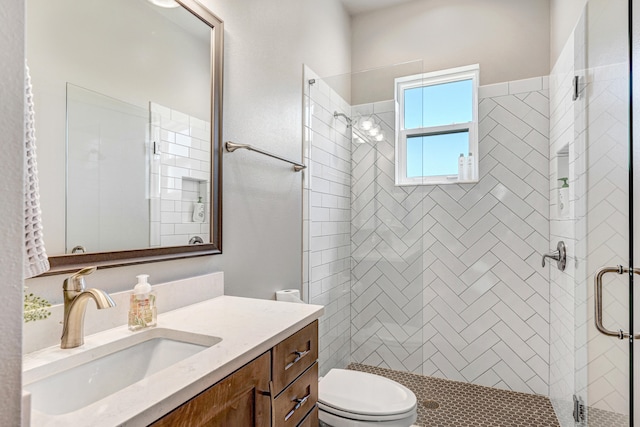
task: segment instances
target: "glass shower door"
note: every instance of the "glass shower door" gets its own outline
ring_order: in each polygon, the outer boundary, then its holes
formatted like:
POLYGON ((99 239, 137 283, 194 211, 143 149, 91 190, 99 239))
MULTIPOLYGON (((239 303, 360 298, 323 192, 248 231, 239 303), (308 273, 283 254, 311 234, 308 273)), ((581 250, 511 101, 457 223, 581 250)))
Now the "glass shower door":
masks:
POLYGON ((573 151, 567 172, 574 178, 572 193, 574 226, 575 334, 575 395, 572 415, 576 425, 602 426, 633 425, 632 389, 633 366, 630 362, 633 356, 632 329, 633 275, 633 252, 632 197, 630 161, 631 133, 630 107, 629 4, 626 0, 590 0, 575 31, 574 126, 573 151))

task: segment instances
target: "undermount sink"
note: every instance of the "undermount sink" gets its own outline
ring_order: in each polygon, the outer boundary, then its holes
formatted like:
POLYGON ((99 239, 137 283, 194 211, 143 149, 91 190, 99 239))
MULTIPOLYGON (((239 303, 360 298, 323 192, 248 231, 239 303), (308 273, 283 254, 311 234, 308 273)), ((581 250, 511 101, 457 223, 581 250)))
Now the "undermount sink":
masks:
POLYGON ((221 338, 169 329, 155 328, 131 334, 127 337, 24 372, 24 389, 31 393, 31 405, 34 410, 51 415, 60 415, 74 411, 100 400, 220 342, 221 338))

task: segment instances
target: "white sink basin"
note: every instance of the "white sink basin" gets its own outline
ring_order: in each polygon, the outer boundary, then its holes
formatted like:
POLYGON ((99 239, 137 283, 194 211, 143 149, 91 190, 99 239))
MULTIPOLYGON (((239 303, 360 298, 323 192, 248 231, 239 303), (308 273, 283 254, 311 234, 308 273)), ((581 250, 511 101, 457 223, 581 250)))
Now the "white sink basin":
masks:
POLYGON ((30 392, 32 409, 46 414, 57 415, 72 412, 106 397, 220 342, 221 338, 162 328, 154 328, 133 334, 127 337, 33 369, 25 372, 23 377, 24 389, 30 392))

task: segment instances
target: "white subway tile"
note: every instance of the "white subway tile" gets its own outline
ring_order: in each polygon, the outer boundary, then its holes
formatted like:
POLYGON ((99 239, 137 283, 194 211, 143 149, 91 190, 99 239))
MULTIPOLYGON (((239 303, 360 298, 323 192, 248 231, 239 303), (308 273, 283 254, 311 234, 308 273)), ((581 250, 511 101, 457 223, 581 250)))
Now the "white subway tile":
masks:
POLYGON ((176 136, 175 132, 172 132, 165 129, 160 129, 160 138, 162 141, 171 142, 171 143, 175 142, 176 136))
POLYGON ((514 81, 509 81, 509 94, 520 94, 518 93, 537 91, 543 90, 543 81, 542 77, 535 77, 533 78, 525 79, 514 81))
POLYGON ((175 210, 175 201, 171 200, 162 200, 161 203, 161 211, 164 212, 174 212, 175 210))
POLYGON ((160 230, 161 234, 164 236, 171 235, 175 234, 175 224, 173 223, 166 223, 161 225, 160 230))
POLYGON ((168 143, 165 151, 170 154, 173 155, 178 156, 189 157, 189 148, 175 143, 168 143))
POLYGON ((200 224, 198 223, 189 223, 185 224, 175 224, 175 233, 178 234, 196 234, 200 233, 200 224))
POLYGON ((210 177, 209 173, 207 173, 195 170, 191 170, 188 176, 195 179, 205 181, 209 179, 210 177))
POLYGON ((178 212, 162 212, 161 215, 161 223, 164 224, 175 224, 180 223, 182 222, 182 218, 180 213, 178 212))
POLYGON ((161 246, 180 246, 188 244, 188 236, 184 235, 169 235, 167 236, 161 236, 161 246))
POLYGON ((498 84, 485 85, 479 87, 479 99, 500 96, 504 96, 509 94, 509 83, 496 83, 498 84))

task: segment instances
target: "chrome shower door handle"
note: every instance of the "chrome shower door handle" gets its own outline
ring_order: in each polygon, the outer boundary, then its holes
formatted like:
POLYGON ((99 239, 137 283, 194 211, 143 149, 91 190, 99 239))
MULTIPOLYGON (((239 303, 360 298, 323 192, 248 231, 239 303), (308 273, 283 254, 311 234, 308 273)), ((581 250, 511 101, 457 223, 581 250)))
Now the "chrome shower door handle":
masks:
POLYGON ((563 241, 559 241, 557 245, 557 250, 543 255, 542 260, 542 265, 543 269, 546 265, 545 260, 547 258, 557 261, 557 266, 560 271, 564 271, 566 267, 566 246, 563 241))
MULTIPOLYGON (((619 338, 620 340, 631 337, 629 333, 622 330, 614 331, 606 329, 603 324, 602 295, 602 279, 605 274, 610 273, 624 274, 630 272, 630 269, 619 265, 615 267, 604 267, 599 269, 594 276, 594 285, 595 289, 594 294, 595 314, 594 318, 596 327, 602 334, 619 338)), ((640 274, 640 269, 634 268, 632 272, 634 274, 640 274)), ((635 334, 635 338, 639 338, 640 335, 635 334)))

